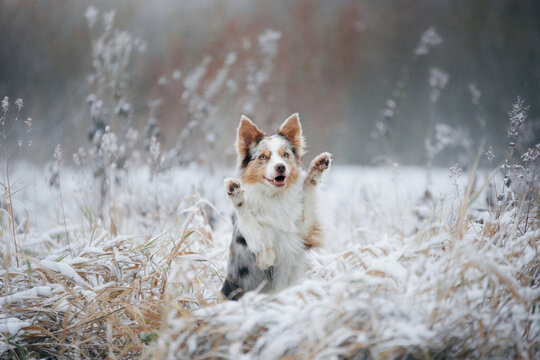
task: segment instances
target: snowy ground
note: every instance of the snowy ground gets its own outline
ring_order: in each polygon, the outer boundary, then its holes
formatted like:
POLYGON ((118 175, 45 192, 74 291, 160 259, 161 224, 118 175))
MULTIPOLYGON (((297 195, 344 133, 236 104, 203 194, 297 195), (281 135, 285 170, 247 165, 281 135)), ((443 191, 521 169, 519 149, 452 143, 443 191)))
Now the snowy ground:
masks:
MULTIPOLYGON (((440 356, 448 357, 533 358, 540 355, 539 326, 539 230, 537 216, 524 217, 524 207, 507 208, 499 214, 488 210, 483 192, 460 216, 469 174, 451 179, 449 169, 434 169, 430 190, 433 198, 425 198, 426 170, 421 168, 375 168, 334 166, 321 193, 321 210, 328 227, 326 247, 310 254, 305 277, 299 284, 276 294, 248 294, 238 302, 220 301, 217 296, 224 276, 231 231, 231 208, 222 190, 222 177, 233 174, 231 170, 204 170, 195 166, 160 173, 156 181, 146 167, 130 171, 109 184, 110 192, 100 218, 98 188, 89 172, 65 169, 60 172, 61 198, 57 187, 48 185, 47 170, 22 164, 13 172, 19 265, 13 254, 13 240, 3 218, 3 255, 0 330, 2 334, 0 352, 38 357, 65 355, 69 357, 103 357, 113 354, 118 357, 189 358, 223 357, 228 358, 380 358, 440 356)), ((480 190, 488 174, 481 171, 473 190, 480 190)))

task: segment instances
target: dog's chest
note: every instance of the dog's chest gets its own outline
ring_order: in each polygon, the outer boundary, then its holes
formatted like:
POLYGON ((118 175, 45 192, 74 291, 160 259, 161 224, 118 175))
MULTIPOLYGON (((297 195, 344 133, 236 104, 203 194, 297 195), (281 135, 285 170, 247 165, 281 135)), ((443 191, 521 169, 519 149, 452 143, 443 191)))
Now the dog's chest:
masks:
POLYGON ((266 196, 266 194, 255 191, 251 192, 246 192, 246 203, 249 211, 253 214, 255 219, 262 225, 267 225, 283 231, 294 231, 298 226, 300 220, 302 209, 302 201, 300 192, 292 190, 278 196, 266 196))
MULTIPOLYGON (((294 188, 280 196, 269 196, 254 189, 246 189, 245 212, 250 215, 244 218, 242 222, 245 227, 251 227, 260 229, 264 242, 272 244, 276 249, 291 242, 295 243, 300 241, 300 227, 302 212, 302 202, 301 193, 294 188)), ((241 232, 244 229, 240 228, 241 232)))

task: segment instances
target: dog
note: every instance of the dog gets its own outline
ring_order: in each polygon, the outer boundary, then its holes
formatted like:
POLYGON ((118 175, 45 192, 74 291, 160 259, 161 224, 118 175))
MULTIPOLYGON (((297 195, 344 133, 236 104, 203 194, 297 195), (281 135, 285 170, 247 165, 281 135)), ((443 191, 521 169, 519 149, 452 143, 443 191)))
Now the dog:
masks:
POLYGON ((323 228, 317 212, 317 188, 324 172, 330 168, 333 158, 331 154, 326 152, 317 156, 311 163, 307 173, 301 169, 301 160, 305 152, 305 143, 298 114, 293 114, 283 122, 276 135, 266 136, 248 117, 242 116, 237 131, 236 147, 238 162, 239 179, 229 178, 224 180, 225 190, 235 209, 236 214, 233 218, 233 232, 227 269, 227 277, 220 292, 229 300, 238 300, 245 292, 259 289, 266 293, 280 290, 294 283, 304 271, 304 260, 307 250, 320 247, 323 241, 323 228))

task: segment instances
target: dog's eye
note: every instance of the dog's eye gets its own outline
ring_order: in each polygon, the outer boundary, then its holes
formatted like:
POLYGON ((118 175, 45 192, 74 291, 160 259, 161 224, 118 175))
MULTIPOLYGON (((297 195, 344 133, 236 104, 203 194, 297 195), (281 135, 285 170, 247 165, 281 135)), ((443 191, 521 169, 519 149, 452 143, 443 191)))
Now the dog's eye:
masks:
POLYGON ((286 158, 287 157, 290 155, 286 152, 285 153, 284 152, 282 156, 286 158))
POLYGON ((263 160, 267 158, 266 157, 264 154, 261 154, 259 157, 259 159, 263 160))

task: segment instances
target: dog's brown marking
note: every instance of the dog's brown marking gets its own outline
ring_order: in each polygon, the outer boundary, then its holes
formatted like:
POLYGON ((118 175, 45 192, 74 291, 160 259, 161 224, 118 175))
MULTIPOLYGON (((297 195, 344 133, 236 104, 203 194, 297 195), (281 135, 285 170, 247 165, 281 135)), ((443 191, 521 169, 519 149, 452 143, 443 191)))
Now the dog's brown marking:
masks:
POLYGON ((263 140, 265 134, 260 130, 257 127, 251 120, 244 116, 242 116, 237 132, 237 141, 236 145, 239 157, 242 161, 242 167, 246 167, 248 163, 252 160, 249 151, 252 145, 258 143, 262 138, 263 140))
POLYGON ((271 155, 270 151, 269 150, 266 150, 262 151, 261 155, 264 155, 265 157, 265 159, 260 159, 260 154, 258 159, 258 160, 263 161, 268 161, 270 159, 271 155))
POLYGON ((291 171, 290 172, 289 176, 288 176, 286 185, 287 187, 293 184, 295 184, 298 179, 299 175, 299 171, 297 166, 295 164, 291 166, 290 167, 291 171))
POLYGON ((323 232, 321 227, 319 223, 315 222, 310 229, 308 233, 304 238, 304 245, 306 249, 318 248, 318 247, 322 246, 323 232))
POLYGON ((228 194, 231 195, 235 192, 236 189, 240 188, 240 184, 239 184, 236 182, 231 182, 228 189, 228 194))
POLYGON ((300 123, 298 114, 293 114, 287 119, 283 122, 278 131, 278 134, 286 138, 291 144, 293 148, 293 153, 297 154, 299 159, 304 154, 304 150, 305 144, 300 123))
POLYGON ((264 181, 264 177, 266 172, 266 160, 256 160, 249 163, 244 172, 242 178, 242 182, 245 184, 252 184, 264 181))

